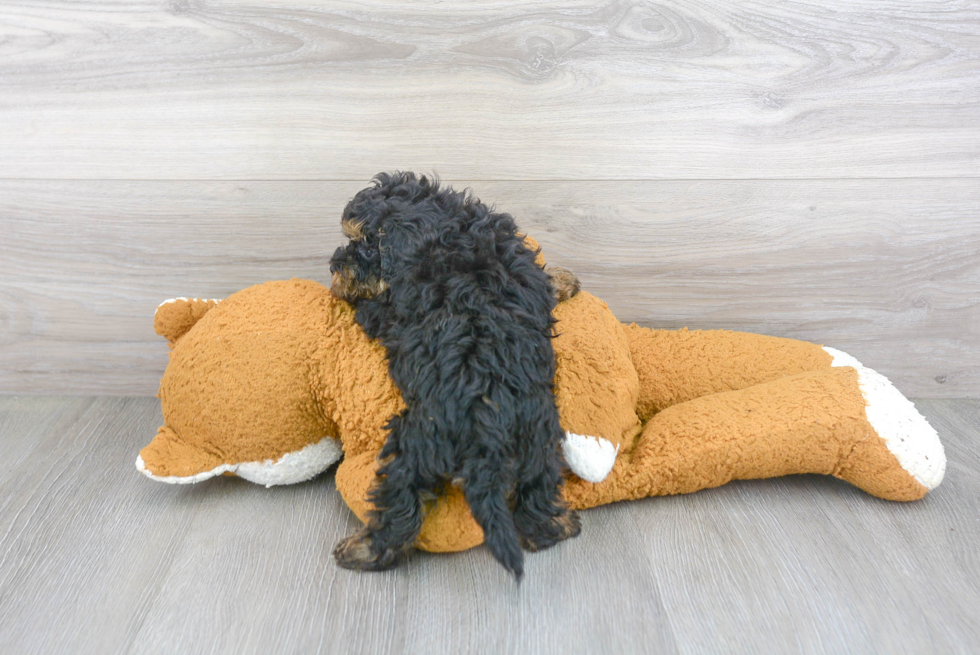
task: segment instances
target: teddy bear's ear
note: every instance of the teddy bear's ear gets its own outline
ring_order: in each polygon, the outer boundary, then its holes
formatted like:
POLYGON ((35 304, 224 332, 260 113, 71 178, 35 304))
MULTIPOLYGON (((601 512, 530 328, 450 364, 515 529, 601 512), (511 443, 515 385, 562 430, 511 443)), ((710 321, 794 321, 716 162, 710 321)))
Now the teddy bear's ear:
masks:
POLYGON ((193 327, 209 310, 217 306, 220 301, 212 299, 208 300, 201 299, 175 298, 162 303, 157 307, 154 317, 154 328, 156 333, 166 338, 172 348, 177 340, 193 327))
POLYGON ((137 469, 148 477, 160 481, 176 484, 185 484, 199 482, 231 470, 231 466, 224 464, 218 456, 200 449, 181 440, 171 428, 162 425, 153 441, 141 450, 136 462, 137 469))

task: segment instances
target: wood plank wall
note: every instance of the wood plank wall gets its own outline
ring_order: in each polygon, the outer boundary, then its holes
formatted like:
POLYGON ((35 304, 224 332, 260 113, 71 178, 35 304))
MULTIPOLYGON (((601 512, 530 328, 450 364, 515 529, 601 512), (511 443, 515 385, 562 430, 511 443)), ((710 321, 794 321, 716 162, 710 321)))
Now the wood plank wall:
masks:
POLYGON ((432 171, 510 212, 540 240, 551 262, 571 267, 622 319, 658 327, 729 328, 807 339, 840 348, 887 375, 911 397, 959 397, 980 395, 980 6, 965 0, 912 4, 876 0, 801 2, 607 2, 249 0, 6 1, 0 7, 0 393, 153 394, 167 358, 165 344, 151 332, 153 309, 172 296, 221 297, 261 280, 298 276, 326 281, 328 256, 341 241, 339 214, 345 201, 381 169, 432 171))

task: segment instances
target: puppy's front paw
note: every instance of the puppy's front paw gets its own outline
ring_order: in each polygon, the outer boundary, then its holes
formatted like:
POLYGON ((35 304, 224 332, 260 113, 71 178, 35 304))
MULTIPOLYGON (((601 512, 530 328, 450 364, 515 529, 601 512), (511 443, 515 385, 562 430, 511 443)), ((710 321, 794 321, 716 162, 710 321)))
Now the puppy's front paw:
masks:
POLYGON ((386 548, 380 552, 376 552, 369 528, 363 528, 356 533, 343 539, 335 546, 333 554, 337 562, 341 567, 353 570, 380 571, 389 569, 395 566, 406 556, 411 546, 401 549, 386 548))
POLYGON ((575 273, 567 269, 560 267, 549 267, 544 270, 551 278, 551 283, 553 288, 556 301, 560 303, 573 297, 578 294, 581 288, 581 284, 575 273))

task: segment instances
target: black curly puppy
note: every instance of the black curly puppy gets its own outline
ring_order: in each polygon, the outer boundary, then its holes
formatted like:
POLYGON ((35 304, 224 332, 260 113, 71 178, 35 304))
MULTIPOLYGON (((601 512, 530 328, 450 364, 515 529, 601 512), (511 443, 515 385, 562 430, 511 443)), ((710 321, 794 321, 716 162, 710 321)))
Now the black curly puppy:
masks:
MULTIPOLYGON (((459 484, 494 557, 520 580, 523 572, 522 548, 540 550, 579 533, 579 517, 562 502, 560 444, 563 435, 553 393, 555 362, 552 344, 554 293, 548 274, 535 263, 536 253, 526 247, 511 215, 495 212, 470 195, 439 187, 438 180, 408 173, 376 175, 372 186, 358 193, 343 212, 342 226, 351 243, 338 249, 331 260, 332 293, 355 304, 357 323, 387 348, 390 373, 408 408, 390 420, 377 480, 370 497, 374 507, 366 528, 338 543, 333 555, 346 568, 377 570, 393 567, 410 551, 421 527, 425 506, 448 484, 459 484)), ((577 291, 577 281, 571 275, 570 292, 577 291)))

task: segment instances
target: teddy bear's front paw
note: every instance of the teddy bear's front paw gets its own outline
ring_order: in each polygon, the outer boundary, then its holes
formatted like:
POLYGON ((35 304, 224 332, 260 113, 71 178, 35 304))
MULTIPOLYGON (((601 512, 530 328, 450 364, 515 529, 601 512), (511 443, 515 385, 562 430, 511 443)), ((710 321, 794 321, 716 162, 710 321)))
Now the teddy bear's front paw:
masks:
POLYGON ((347 537, 338 542, 334 549, 333 554, 337 562, 341 567, 353 570, 381 571, 392 568, 405 558, 412 545, 400 549, 386 548, 377 553, 374 544, 374 540, 368 528, 364 528, 353 535, 347 537))
POLYGON ((619 450, 618 446, 603 438, 575 434, 567 431, 565 438, 562 442, 563 455, 568 466, 577 476, 590 482, 597 483, 602 482, 608 475, 614 466, 619 450))

